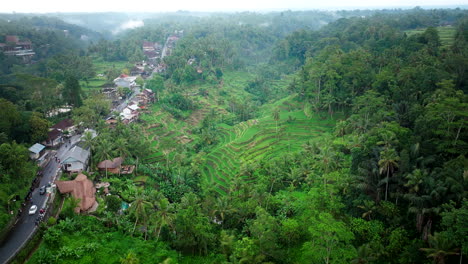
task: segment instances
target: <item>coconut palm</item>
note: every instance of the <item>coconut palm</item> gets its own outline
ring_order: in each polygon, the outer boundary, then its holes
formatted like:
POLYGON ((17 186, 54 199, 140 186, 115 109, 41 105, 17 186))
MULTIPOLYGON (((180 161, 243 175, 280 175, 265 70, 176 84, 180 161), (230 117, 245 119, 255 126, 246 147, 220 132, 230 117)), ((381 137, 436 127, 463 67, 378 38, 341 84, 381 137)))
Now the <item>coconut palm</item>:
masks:
POLYGON ((447 256, 455 255, 459 255, 459 249, 454 249, 453 244, 449 237, 440 233, 435 233, 434 236, 429 235, 429 248, 421 248, 420 250, 425 252, 428 258, 433 258, 435 263, 440 264, 444 264, 447 256))
MULTIPOLYGON (((135 200, 131 203, 131 205, 129 209, 129 214, 133 216, 135 220, 132 232, 132 236, 136 228, 137 224, 141 224, 141 223, 145 226, 146 226, 152 205, 148 200, 147 202, 147 197, 140 191, 139 190, 136 194, 135 200)), ((145 237, 146 239, 147 232, 146 230, 145 233, 145 237)))
POLYGON ((382 176, 385 172, 386 176, 384 180, 385 184, 385 201, 387 201, 388 193, 389 180, 394 171, 398 166, 399 157, 396 152, 393 148, 385 148, 380 154, 380 159, 378 163, 379 167, 379 171, 382 176))
POLYGON ((92 168, 92 156, 95 149, 96 143, 95 137, 93 137, 93 135, 90 131, 86 131, 82 137, 83 143, 84 148, 89 150, 90 154, 90 166, 88 167, 92 168))
POLYGON ((225 196, 223 196, 217 198, 215 203, 214 206, 212 213, 213 216, 218 219, 218 217, 219 217, 223 226, 224 226, 225 219, 226 215, 232 213, 236 212, 236 209, 232 207, 230 203, 229 198, 225 196))
MULTIPOLYGON (((99 140, 97 145, 95 155, 97 160, 103 161, 104 160, 108 160, 112 159, 113 153, 113 145, 110 141, 105 138, 101 138, 103 139, 99 140)), ((106 179, 108 175, 107 168, 106 166, 106 168, 106 179)))
POLYGON ((120 263, 123 264, 139 264, 140 262, 138 258, 135 253, 129 251, 125 257, 120 259, 120 263))
POLYGON ((156 211, 153 213, 152 218, 154 221, 157 234, 156 240, 158 240, 160 235, 160 233, 163 227, 169 227, 172 229, 174 228, 173 224, 175 219, 174 209, 172 205, 168 200, 167 198, 162 198, 155 203, 156 207, 156 211))
POLYGON ((358 264, 373 263, 378 258, 377 254, 378 255, 372 247, 370 243, 362 245, 358 248, 357 252, 357 256, 350 262, 353 264, 358 264))

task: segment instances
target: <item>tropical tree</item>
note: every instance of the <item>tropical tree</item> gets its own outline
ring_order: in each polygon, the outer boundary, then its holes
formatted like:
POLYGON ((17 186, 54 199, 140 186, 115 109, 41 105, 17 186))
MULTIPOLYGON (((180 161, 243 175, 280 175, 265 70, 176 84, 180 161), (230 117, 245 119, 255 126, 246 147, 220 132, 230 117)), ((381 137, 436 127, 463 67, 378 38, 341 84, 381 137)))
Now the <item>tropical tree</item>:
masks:
POLYGON ((65 80, 64 88, 62 93, 63 99, 64 97, 65 102, 74 107, 79 107, 83 104, 82 99, 82 91, 80 85, 78 81, 75 77, 71 76, 67 76, 65 80))
POLYGON ((124 258, 121 258, 120 261, 121 264, 139 264, 140 262, 139 258, 137 256, 134 252, 131 251, 127 253, 124 258))
MULTIPOLYGON (((98 161, 111 160, 113 156, 113 144, 107 139, 102 135, 101 136, 97 142, 97 146, 96 149, 95 156, 98 161)), ((108 175, 107 168, 107 162, 106 164, 106 179, 108 175)))
POLYGON ((388 188, 391 175, 394 173, 395 168, 399 168, 398 167, 399 156, 393 148, 385 148, 380 154, 380 159, 378 163, 379 167, 379 171, 381 175, 385 174, 386 175, 384 179, 385 185, 385 201, 387 201, 388 192, 388 188))
POLYGON ((146 195, 141 191, 137 191, 136 196, 135 196, 133 201, 130 206, 129 210, 129 214, 135 219, 134 225, 132 231, 132 235, 134 234, 137 224, 143 224, 143 225, 145 229, 145 240, 147 236, 147 225, 149 217, 151 213, 151 210, 153 206, 147 199, 146 195))
POLYGON ((428 258, 432 258, 436 264, 444 264, 448 256, 455 255, 459 255, 459 249, 453 248, 453 244, 450 237, 440 233, 436 233, 433 235, 429 235, 429 239, 428 241, 430 248, 421 248, 422 251, 426 253, 428 258))
POLYGON ((86 131, 83 135, 82 139, 84 148, 89 150, 90 152, 90 166, 88 167, 92 168, 93 153, 96 147, 96 142, 95 137, 94 137, 92 132, 90 131, 86 131))
POLYGON ((158 242, 161 231, 164 227, 170 227, 172 230, 174 227, 174 223, 175 217, 173 205, 169 202, 167 198, 163 197, 165 198, 160 199, 155 203, 156 209, 152 215, 151 217, 155 224, 155 226, 157 231, 156 242, 157 240, 158 242))

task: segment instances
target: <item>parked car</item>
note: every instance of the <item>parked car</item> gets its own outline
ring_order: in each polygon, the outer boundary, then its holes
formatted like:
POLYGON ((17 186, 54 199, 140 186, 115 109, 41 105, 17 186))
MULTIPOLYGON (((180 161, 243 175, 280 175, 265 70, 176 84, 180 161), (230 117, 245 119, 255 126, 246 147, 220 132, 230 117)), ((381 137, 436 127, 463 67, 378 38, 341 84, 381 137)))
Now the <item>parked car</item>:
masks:
POLYGON ((40 195, 44 195, 46 192, 46 186, 42 186, 39 190, 40 195))
POLYGON ((32 205, 29 210, 29 215, 34 215, 35 214, 37 210, 37 206, 36 205, 32 205))

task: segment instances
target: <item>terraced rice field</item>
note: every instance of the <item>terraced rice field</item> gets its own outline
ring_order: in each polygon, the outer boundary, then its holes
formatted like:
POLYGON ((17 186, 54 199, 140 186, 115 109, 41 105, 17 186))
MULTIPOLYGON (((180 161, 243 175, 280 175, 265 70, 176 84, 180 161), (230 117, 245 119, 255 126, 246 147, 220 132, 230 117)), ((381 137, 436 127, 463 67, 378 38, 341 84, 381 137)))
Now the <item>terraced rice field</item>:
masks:
MULTIPOLYGON (((186 131, 183 129, 184 123, 171 117, 171 115, 165 112, 155 110, 150 114, 141 115, 141 119, 147 123, 143 126, 143 130, 146 136, 150 141, 155 152, 146 158, 144 162, 151 163, 164 162, 168 159, 171 159, 174 155, 174 151, 180 146, 178 139, 186 135, 186 131)), ((156 109, 158 107, 152 107, 156 109)))
MULTIPOLYGON (((202 183, 206 186, 215 186, 216 191, 221 194, 228 193, 234 178, 239 178, 248 182, 256 180, 250 176, 241 174, 241 168, 250 163, 264 159, 269 159, 290 152, 294 152, 302 149, 302 145, 309 140, 318 138, 331 130, 334 125, 335 121, 327 118, 322 118, 309 111, 304 111, 304 104, 298 102, 291 96, 275 102, 263 105, 259 111, 259 118, 246 121, 233 126, 225 124, 218 124, 217 145, 205 155, 200 169, 202 173, 202 183), (273 109, 278 109, 280 113, 280 118, 277 123, 272 116, 273 109)), ((150 113, 141 116, 143 132, 150 141, 155 151, 143 161, 147 163, 160 163, 170 165, 178 153, 192 152, 192 140, 196 141, 198 136, 191 134, 191 130, 199 124, 211 111, 215 111, 218 116, 229 115, 226 109, 228 108, 227 98, 244 98, 251 96, 243 89, 251 76, 235 72, 226 74, 223 85, 216 87, 206 86, 205 89, 210 91, 209 96, 196 96, 192 97, 199 107, 191 112, 189 117, 185 120, 176 120, 159 106, 155 105, 150 109, 150 113)), ((278 81, 275 85, 284 86, 288 83, 288 79, 278 81)), ((188 92, 195 94, 199 87, 195 87, 188 92)))
MULTIPOLYGON (((219 146, 206 156, 206 161, 202 169, 205 184, 215 185, 217 191, 221 194, 225 194, 229 192, 232 179, 241 172, 240 169, 243 165, 263 159, 268 159, 285 153, 297 151, 301 149, 303 144, 311 139, 321 137, 321 135, 330 131, 334 125, 334 121, 329 119, 323 119, 317 116, 307 117, 303 110, 287 101, 280 105, 280 121, 276 122, 271 115, 266 115, 262 118, 246 121, 232 127, 225 125, 219 128, 221 129, 219 146)), ((246 181, 254 181, 255 179, 250 178, 245 175, 238 175, 246 181)))
MULTIPOLYGON (((456 31, 456 27, 450 26, 442 26, 436 28, 439 34, 440 39, 442 46, 447 47, 452 45, 453 44, 456 31)), ((425 32, 426 28, 422 29, 418 29, 404 31, 410 36, 416 34, 420 34, 425 32)))

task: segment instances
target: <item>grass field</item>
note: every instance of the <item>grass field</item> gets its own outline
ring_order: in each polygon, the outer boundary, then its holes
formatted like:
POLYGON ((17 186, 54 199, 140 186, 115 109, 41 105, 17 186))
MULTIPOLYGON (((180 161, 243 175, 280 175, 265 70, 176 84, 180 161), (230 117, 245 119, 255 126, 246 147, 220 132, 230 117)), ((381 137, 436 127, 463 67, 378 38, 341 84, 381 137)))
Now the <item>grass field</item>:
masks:
MULTIPOLYGON (((435 28, 438 30, 438 31, 440 39, 442 46, 447 47, 452 45, 454 41, 455 31, 456 33, 456 28, 451 26, 443 26, 435 28)), ((416 34, 421 34, 427 29, 425 28, 421 29, 418 29, 408 30, 404 32, 409 36, 416 34)))
POLYGON ((98 74, 105 74, 106 71, 110 68, 114 67, 119 71, 121 71, 126 68, 131 67, 131 65, 128 65, 128 62, 124 61, 107 62, 102 60, 101 58, 94 58, 93 60, 93 64, 95 68, 96 72, 96 76, 88 81, 89 82, 81 81, 80 84, 82 88, 85 92, 90 92, 96 89, 101 89, 102 87, 106 82, 106 77, 99 77, 98 74))

